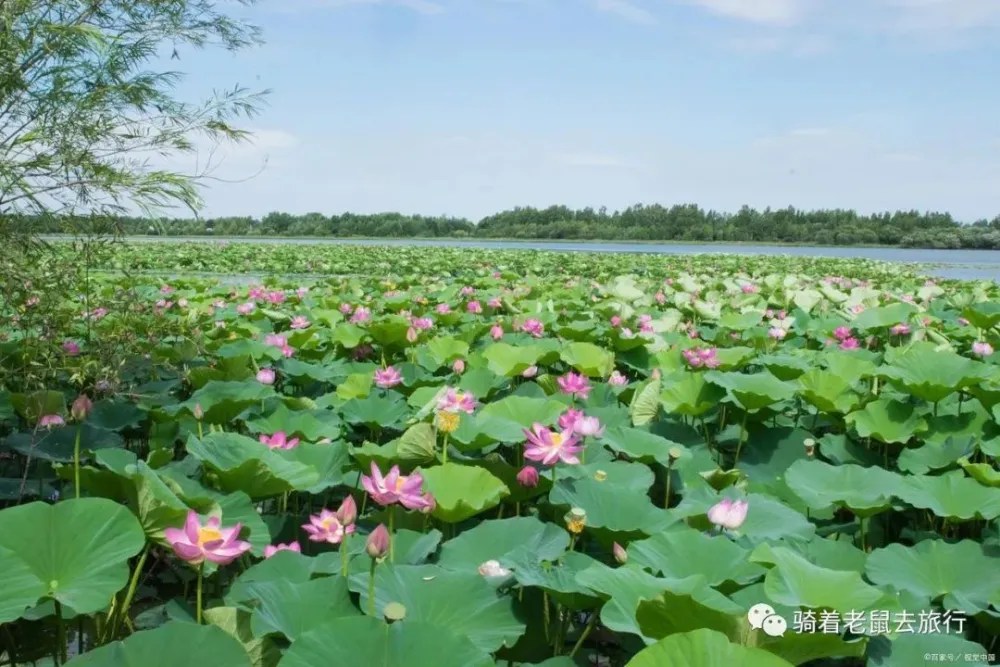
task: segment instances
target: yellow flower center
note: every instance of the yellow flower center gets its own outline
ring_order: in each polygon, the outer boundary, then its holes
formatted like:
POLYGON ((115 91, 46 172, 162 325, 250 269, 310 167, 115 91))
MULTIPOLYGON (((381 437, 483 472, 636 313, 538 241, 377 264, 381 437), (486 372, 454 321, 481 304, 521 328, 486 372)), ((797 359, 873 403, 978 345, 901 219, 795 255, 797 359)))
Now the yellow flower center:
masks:
POLYGON ((551 433, 551 441, 554 447, 558 448, 562 446, 564 441, 564 436, 560 433, 551 433))
POLYGON ((451 413, 442 411, 437 414, 437 426, 442 432, 451 433, 458 429, 460 423, 460 415, 456 413, 451 413))
POLYGON ((198 546, 203 546, 207 543, 224 539, 222 533, 216 529, 208 527, 203 527, 199 529, 198 538, 198 546))
POLYGON ((574 534, 578 534, 582 533, 585 527, 585 520, 580 520, 570 519, 567 523, 567 527, 570 532, 574 534))
POLYGON ((405 476, 400 476, 396 479, 394 487, 394 491, 399 492, 403 486, 406 480, 405 476))

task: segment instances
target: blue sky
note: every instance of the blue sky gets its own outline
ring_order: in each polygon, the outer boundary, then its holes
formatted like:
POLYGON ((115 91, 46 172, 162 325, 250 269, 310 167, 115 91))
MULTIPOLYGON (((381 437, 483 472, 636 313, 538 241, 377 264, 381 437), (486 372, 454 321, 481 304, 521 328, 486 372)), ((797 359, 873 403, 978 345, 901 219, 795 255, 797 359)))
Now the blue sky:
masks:
POLYGON ((946 210, 964 220, 1000 215, 1000 0, 265 0, 240 14, 264 28, 266 46, 234 55, 219 52, 187 53, 171 66, 189 73, 181 92, 192 98, 236 83, 273 90, 264 113, 248 125, 256 132, 255 144, 218 151, 215 177, 235 180, 261 172, 243 183, 214 183, 206 193, 206 216, 263 215, 272 210, 327 213, 395 211, 477 217, 517 205, 621 208, 636 203, 692 203, 729 212, 743 206, 851 207, 865 212, 903 208, 946 210))

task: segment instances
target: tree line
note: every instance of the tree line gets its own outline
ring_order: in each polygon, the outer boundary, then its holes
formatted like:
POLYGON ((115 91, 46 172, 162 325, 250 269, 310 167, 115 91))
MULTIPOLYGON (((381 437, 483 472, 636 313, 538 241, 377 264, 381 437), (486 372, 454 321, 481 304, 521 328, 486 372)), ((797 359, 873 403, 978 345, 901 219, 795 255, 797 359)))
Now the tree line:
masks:
MULTIPOLYGON (((838 246, 869 245, 953 249, 1000 249, 1000 215, 966 224, 946 213, 901 211, 863 215, 851 210, 754 209, 746 206, 735 213, 723 213, 691 205, 662 206, 640 204, 610 213, 606 208, 572 209, 562 205, 545 208, 518 207, 491 215, 476 222, 458 217, 407 215, 397 213, 324 215, 319 213, 297 215, 274 211, 261 218, 239 217, 168 219, 116 217, 117 228, 126 235, 328 237, 414 238, 474 238, 558 240, 659 241, 754 243, 781 243, 838 246)), ((81 220, 47 216, 25 221, 41 234, 79 231, 81 220)))

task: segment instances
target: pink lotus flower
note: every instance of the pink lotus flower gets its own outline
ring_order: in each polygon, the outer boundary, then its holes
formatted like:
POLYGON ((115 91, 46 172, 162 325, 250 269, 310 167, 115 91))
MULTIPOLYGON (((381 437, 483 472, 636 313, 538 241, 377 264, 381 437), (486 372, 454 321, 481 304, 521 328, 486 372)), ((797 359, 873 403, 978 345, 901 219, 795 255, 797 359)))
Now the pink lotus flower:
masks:
POLYGON ((834 331, 834 336, 837 340, 842 341, 850 337, 851 337, 851 328, 844 326, 840 326, 842 327, 837 327, 834 331))
POLYGON ((412 326, 407 328, 406 337, 407 341, 411 343, 415 343, 418 339, 419 335, 416 328, 412 326))
POLYGON ((246 302, 237 306, 237 312, 241 315, 249 315, 254 311, 256 307, 254 303, 250 302, 246 302))
POLYGON ((280 350, 284 358, 291 358, 294 354, 294 348, 287 345, 285 345, 280 348, 280 350))
POLYGON ((584 417, 583 411, 570 408, 560 416, 557 423, 560 429, 564 431, 572 431, 575 425, 580 418, 584 417))
POLYGON ((714 348, 687 348, 681 352, 690 367, 695 368, 705 367, 712 369, 716 368, 722 363, 717 357, 717 350, 714 348))
POLYGON ((293 317, 290 326, 291 329, 298 330, 308 328, 311 324, 307 317, 302 315, 293 317))
POLYGON ((619 371, 615 370, 611 374, 607 382, 612 386, 624 386, 628 384, 628 378, 621 374, 619 371))
POLYGON ((621 324, 621 317, 617 315, 613 315, 610 319, 610 325, 614 328, 618 328, 621 324))
POLYGON ((69 340, 65 340, 62 344, 62 348, 65 353, 69 356, 77 356, 80 351, 80 346, 76 342, 69 340))
POLYGON ((469 296, 475 294, 475 289, 470 286, 463 286, 460 291, 460 296, 469 296))
POLYGON ((857 304, 850 307, 849 311, 854 314, 859 314, 867 308, 862 304, 857 304))
POLYGON ((437 313, 443 315, 447 314, 451 312, 451 308, 449 304, 445 303, 439 303, 435 309, 437 313))
POLYGON ((399 370, 392 366, 382 369, 376 369, 374 372, 374 382, 379 388, 388 389, 403 383, 403 379, 399 370))
POLYGON ((502 299, 499 297, 493 297, 488 300, 487 305, 492 308, 497 309, 502 308, 503 304, 502 303, 502 299))
POLYGON ((752 284, 743 284, 741 287, 741 291, 745 294, 755 293, 759 291, 759 289, 756 285, 752 284))
POLYGON ((264 548, 264 558, 268 559, 280 551, 291 551, 297 553, 301 553, 301 547, 298 541, 294 541, 288 544, 280 543, 277 545, 269 545, 264 548))
POLYGON ((309 287, 305 286, 301 286, 296 289, 296 295, 301 301, 309 291, 309 287))
POLYGON ((494 324, 490 329, 490 333, 491 337, 495 340, 499 340, 503 337, 504 333, 502 326, 498 324, 494 324))
POLYGON ((776 340, 783 340, 787 335, 787 331, 780 327, 771 327, 768 332, 769 337, 776 340))
POLYGON ((556 379, 562 392, 568 395, 577 396, 582 400, 586 400, 592 388, 586 376, 571 371, 556 379))
POLYGON ((461 359, 458 359, 453 363, 452 368, 455 373, 460 375, 464 372, 465 368, 465 361, 461 359))
POLYGON ((529 466, 524 466, 518 473, 516 477, 517 480, 520 485, 527 488, 534 488, 538 485, 539 479, 539 474, 536 468, 529 466))
POLYGON ((342 314, 346 315, 351 313, 353 309, 352 305, 348 303, 343 303, 339 306, 339 310, 342 314))
POLYGON ((448 388, 438 401, 437 408, 440 411, 452 413, 464 412, 467 414, 472 414, 476 408, 477 404, 472 394, 470 393, 458 391, 453 388, 448 388))
POLYGON ((655 295, 655 299, 658 305, 662 305, 667 301, 666 296, 662 291, 658 291, 655 295))
POLYGON ((420 317, 412 319, 412 326, 419 330, 430 330, 434 326, 432 318, 427 317, 420 317))
POLYGON ((627 562, 628 558, 627 552, 619 543, 615 542, 613 545, 612 552, 615 559, 618 563, 623 565, 627 562))
POLYGON ((974 354, 981 357, 985 357, 993 354, 994 349, 988 342, 982 341, 975 341, 972 346, 972 350, 974 354))
POLYGON ((531 430, 524 430, 527 441, 525 446, 524 455, 526 459, 538 462, 546 466, 551 466, 559 461, 573 465, 581 462, 575 455, 583 449, 578 444, 578 438, 572 431, 555 432, 538 423, 534 423, 531 430))
POLYGON ((359 324, 370 320, 371 314, 370 309, 359 305, 354 310, 349 322, 353 324, 359 324))
POLYGON ((965 318, 960 316, 957 320, 958 324, 962 326, 966 326, 969 325, 969 321, 965 318))
POLYGON ((284 431, 278 431, 269 437, 263 434, 259 435, 259 442, 266 445, 271 449, 284 450, 290 450, 296 447, 300 442, 299 438, 292 438, 288 439, 284 431))
POLYGON ((57 414, 51 414, 47 415, 41 416, 38 422, 38 427, 48 429, 55 426, 62 426, 66 424, 63 417, 57 414))
POLYGON ((899 324, 895 325, 891 328, 890 332, 892 335, 901 336, 910 334, 911 331, 910 326, 904 323, 899 324))
POLYGON ((274 369, 268 368, 262 368, 257 372, 256 377, 257 381, 266 385, 273 385, 276 377, 274 369))
POLYGON ((324 509, 317 515, 310 515, 310 523, 302 525, 303 530, 309 534, 309 540, 316 542, 326 542, 330 544, 340 544, 346 536, 352 534, 355 530, 355 525, 343 523, 337 513, 324 509))
POLYGON ((226 565, 251 549, 251 543, 237 539, 242 527, 240 522, 229 528, 222 528, 219 517, 210 517, 203 526, 196 512, 190 510, 183 528, 167 528, 164 532, 166 540, 171 546, 178 557, 193 565, 198 565, 206 560, 221 565, 226 565))
POLYGON ((281 348, 287 346, 287 340, 285 337, 278 335, 270 334, 266 336, 264 341, 266 345, 273 346, 281 348))
POLYGON ((71 415, 74 420, 78 422, 85 420, 93 408, 93 403, 86 394, 80 394, 74 401, 71 407, 71 415))
POLYGON ((718 526, 731 530, 736 530, 742 525, 746 518, 749 504, 745 501, 733 501, 729 499, 724 499, 710 508, 707 513, 709 521, 718 526))
POLYGON ((526 333, 536 338, 542 338, 544 331, 544 326, 541 321, 535 318, 528 318, 523 324, 521 328, 526 333))
POLYGON ((469 313, 477 314, 482 313, 482 308, 481 304, 477 301, 470 301, 466 307, 469 313))
POLYGON ((601 437, 605 429, 601 424, 599 418, 592 416, 582 416, 576 420, 573 426, 573 431, 580 436, 593 437, 601 437))
POLYGON ((278 291, 271 291, 266 294, 266 300, 271 304, 276 305, 282 303, 286 300, 286 296, 284 292, 278 291))
POLYGON ((414 473, 408 476, 402 475, 398 466, 393 466, 384 478, 374 461, 371 464, 371 476, 361 475, 362 485, 375 501, 381 505, 387 506, 397 502, 409 509, 418 510, 429 506, 429 499, 422 494, 423 479, 420 473, 414 473))
POLYGON ((858 349, 860 345, 859 341, 853 337, 848 337, 840 342, 839 348, 843 350, 849 350, 858 349))
POLYGON ((765 318, 770 319, 774 317, 774 311, 771 309, 767 309, 765 312, 765 318))

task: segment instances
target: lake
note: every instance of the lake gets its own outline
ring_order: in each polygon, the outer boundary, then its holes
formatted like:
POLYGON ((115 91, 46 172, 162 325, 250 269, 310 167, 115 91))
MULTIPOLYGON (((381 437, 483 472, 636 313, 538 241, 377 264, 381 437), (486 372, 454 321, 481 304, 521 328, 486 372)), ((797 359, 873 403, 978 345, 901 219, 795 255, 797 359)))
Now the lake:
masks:
POLYGON ((243 237, 150 237, 128 237, 129 242, 213 242, 226 241, 234 243, 331 244, 366 246, 429 246, 540 250, 580 252, 699 254, 782 255, 858 258, 923 264, 926 274, 949 278, 967 280, 992 280, 1000 282, 1000 251, 984 250, 966 250, 909 249, 892 247, 827 247, 725 244, 679 244, 665 243, 516 241, 500 240, 412 239, 263 238, 243 237))

